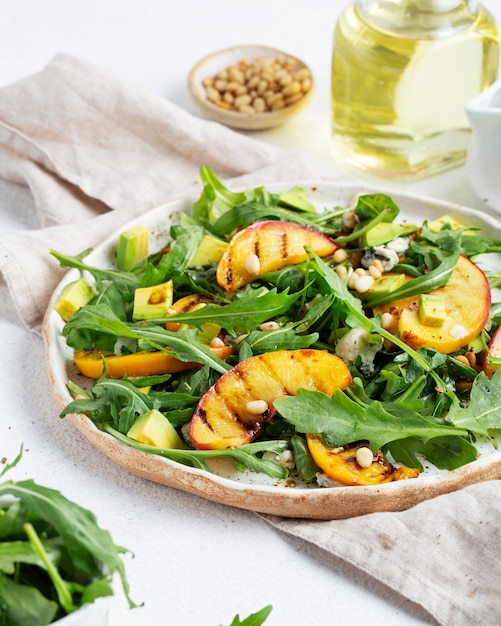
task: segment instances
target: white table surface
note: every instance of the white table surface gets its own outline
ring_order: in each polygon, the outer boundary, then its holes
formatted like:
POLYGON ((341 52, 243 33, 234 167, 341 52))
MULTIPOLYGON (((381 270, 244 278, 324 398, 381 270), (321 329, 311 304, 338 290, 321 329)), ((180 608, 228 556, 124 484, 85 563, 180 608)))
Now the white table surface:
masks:
MULTIPOLYGON (((26 454, 10 478, 35 478, 38 482, 55 488, 96 513, 101 525, 110 530, 116 542, 135 552, 135 559, 125 558, 133 598, 145 606, 128 612, 120 592, 112 601, 111 624, 149 626, 228 626, 237 612, 242 618, 270 603, 273 607, 268 626, 352 623, 362 626, 410 626, 435 623, 425 612, 340 562, 323 564, 301 543, 285 539, 252 513, 218 505, 129 475, 105 458, 74 430, 70 423, 60 420, 46 380, 43 341, 20 325, 4 285, 0 283, 1 307, 0 318, 0 369, 2 373, 0 423, 0 456, 12 460, 23 442, 26 454)), ((387 187, 444 199, 486 210, 470 189, 463 167, 417 183, 391 185, 336 166, 329 152, 329 122, 330 57, 333 26, 345 1, 257 0, 244 4, 225 0, 189 0, 173 3, 160 0, 3 0, 1 4, 0 87, 40 70, 58 52, 67 52, 98 64, 198 115, 187 93, 186 80, 190 68, 205 53, 239 43, 258 43, 278 47, 305 59, 318 81, 315 96, 308 108, 283 127, 259 133, 256 138, 304 153, 322 178, 377 183, 387 187)), ((29 215, 14 214, 9 209, 9 186, 0 181, 0 232, 36 226, 29 215)), ((501 4, 495 0, 485 0, 486 5, 501 23, 501 4)))

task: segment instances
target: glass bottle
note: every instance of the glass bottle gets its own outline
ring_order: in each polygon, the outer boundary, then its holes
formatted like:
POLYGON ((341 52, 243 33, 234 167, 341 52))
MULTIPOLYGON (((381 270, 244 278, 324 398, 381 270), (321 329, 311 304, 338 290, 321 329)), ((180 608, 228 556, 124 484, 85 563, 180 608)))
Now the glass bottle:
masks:
POLYGON ((466 0, 354 0, 341 14, 335 29, 332 62, 332 140, 334 155, 357 167, 377 175, 412 180, 456 166, 465 160, 471 130, 463 109, 466 102, 488 87, 497 77, 499 57, 499 41, 498 28, 492 15, 478 3, 466 0))

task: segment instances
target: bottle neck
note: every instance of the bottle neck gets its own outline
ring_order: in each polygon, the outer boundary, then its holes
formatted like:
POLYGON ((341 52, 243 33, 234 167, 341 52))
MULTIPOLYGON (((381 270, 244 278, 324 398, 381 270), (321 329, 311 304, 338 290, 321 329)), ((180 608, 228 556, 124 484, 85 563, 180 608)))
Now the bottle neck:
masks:
POLYGON ((355 8, 362 19, 375 28, 392 33, 405 32, 408 37, 411 32, 417 37, 425 35, 429 37, 440 37, 449 36, 468 28, 476 19, 479 9, 479 3, 475 0, 355 0, 355 8))

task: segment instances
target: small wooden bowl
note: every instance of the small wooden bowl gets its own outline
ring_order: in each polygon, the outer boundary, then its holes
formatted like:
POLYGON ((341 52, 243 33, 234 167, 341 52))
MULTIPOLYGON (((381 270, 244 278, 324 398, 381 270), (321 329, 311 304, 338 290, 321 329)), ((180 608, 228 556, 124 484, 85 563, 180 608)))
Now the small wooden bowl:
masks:
POLYGON ((274 48, 257 45, 242 45, 215 52, 203 58, 194 66, 189 75, 188 84, 190 95, 197 106, 209 117, 229 127, 246 130, 258 130, 275 127, 287 121, 307 104, 312 99, 314 88, 314 79, 306 63, 294 56, 274 48), (299 69, 303 68, 308 69, 311 77, 311 87, 299 100, 279 110, 260 113, 246 113, 224 108, 215 104, 208 99, 203 80, 209 77, 213 77, 222 70, 239 63, 243 60, 251 63, 260 58, 275 58, 277 57, 285 57, 296 63, 299 69))

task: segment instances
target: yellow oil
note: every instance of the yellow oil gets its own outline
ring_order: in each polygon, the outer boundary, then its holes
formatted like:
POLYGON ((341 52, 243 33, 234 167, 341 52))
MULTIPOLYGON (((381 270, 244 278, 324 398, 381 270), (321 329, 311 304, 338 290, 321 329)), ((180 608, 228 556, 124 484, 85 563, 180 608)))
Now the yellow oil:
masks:
POLYGON ((400 27, 397 32, 389 32, 373 25, 363 18, 355 5, 350 5, 341 16, 335 29, 332 64, 332 143, 335 156, 345 162, 377 175, 414 180, 458 165, 464 161, 470 137, 470 128, 464 112, 465 103, 490 85, 497 77, 499 54, 497 25, 491 15, 482 6, 472 21, 457 28, 452 33, 442 30, 425 36, 426 31, 400 27))

